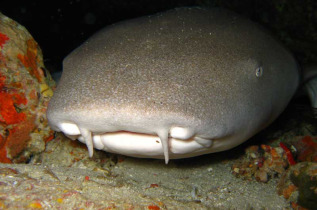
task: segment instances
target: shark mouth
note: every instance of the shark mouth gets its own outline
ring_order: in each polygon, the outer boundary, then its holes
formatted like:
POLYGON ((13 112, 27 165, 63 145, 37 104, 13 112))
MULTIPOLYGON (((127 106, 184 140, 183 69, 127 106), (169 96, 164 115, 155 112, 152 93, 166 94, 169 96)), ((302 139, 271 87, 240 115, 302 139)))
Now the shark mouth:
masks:
POLYGON ((94 148, 114 153, 130 156, 137 157, 160 158, 164 158, 166 165, 170 158, 179 158, 195 156, 196 153, 207 150, 213 145, 213 141, 209 139, 205 139, 200 137, 194 136, 194 133, 190 129, 181 127, 173 127, 168 130, 162 130, 156 133, 157 135, 138 133, 126 131, 108 132, 100 134, 93 133, 87 129, 78 127, 76 124, 70 123, 62 123, 59 127, 66 136, 74 140, 77 139, 81 142, 86 144, 90 157, 92 157, 94 148))

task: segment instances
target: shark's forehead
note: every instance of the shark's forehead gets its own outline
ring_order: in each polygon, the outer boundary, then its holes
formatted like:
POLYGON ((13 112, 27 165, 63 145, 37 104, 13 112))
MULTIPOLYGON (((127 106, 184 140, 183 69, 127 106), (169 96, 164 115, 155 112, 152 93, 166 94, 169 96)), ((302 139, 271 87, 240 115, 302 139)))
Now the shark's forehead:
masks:
POLYGON ((89 39, 65 58, 63 74, 56 91, 49 105, 48 117, 52 126, 56 128, 60 122, 71 122, 84 127, 92 131, 107 132, 114 130, 125 130, 149 133, 176 125, 190 128, 201 136, 216 136, 210 133, 220 133, 226 130, 228 134, 238 132, 236 128, 249 127, 252 134, 269 123, 283 110, 297 86, 298 82, 297 65, 289 52, 259 26, 233 13, 223 9, 179 8, 159 14, 118 23, 101 30, 89 39))
POLYGON ((271 75, 276 73, 270 64, 283 66, 283 62, 277 60, 289 56, 291 58, 270 36, 258 29, 256 25, 236 15, 225 10, 215 9, 212 13, 208 10, 189 8, 184 8, 171 11, 163 15, 151 16, 117 24, 103 29, 91 38, 67 57, 64 62, 64 71, 53 101, 56 107, 68 110, 81 109, 111 110, 115 111, 122 110, 127 113, 140 111, 155 114, 173 113, 194 115, 200 118, 205 116, 207 106, 209 112, 218 111, 216 106, 222 104, 224 110, 232 101, 246 99, 258 90, 264 91, 265 80, 272 82, 271 75), (264 65, 265 74, 261 81, 256 76, 256 69, 264 65), (215 108, 210 110, 210 106, 215 108))

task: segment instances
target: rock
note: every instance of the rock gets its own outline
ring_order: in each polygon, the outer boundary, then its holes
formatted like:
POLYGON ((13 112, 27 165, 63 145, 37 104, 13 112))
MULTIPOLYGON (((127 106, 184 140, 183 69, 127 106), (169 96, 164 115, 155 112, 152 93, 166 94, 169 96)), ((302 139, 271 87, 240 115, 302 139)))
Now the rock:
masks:
POLYGON ((41 50, 36 42, 25 28, 9 18, 0 13, 0 162, 6 163, 19 162, 26 162, 34 154, 42 152, 45 148, 45 143, 53 138, 53 133, 48 126, 46 116, 46 108, 49 100, 53 93, 52 89, 55 85, 48 72, 45 70, 41 50))
POLYGON ((291 202, 293 207, 303 207, 309 209, 315 209, 317 205, 317 163, 313 162, 301 162, 292 167, 290 167, 288 171, 284 174, 280 181, 278 185, 278 193, 283 196, 291 202))
POLYGON ((284 172, 289 166, 287 158, 285 153, 283 149, 279 147, 270 147, 272 146, 262 144, 260 147, 255 145, 247 147, 244 156, 236 161, 235 162, 232 167, 232 173, 237 177, 241 177, 245 179, 252 180, 253 176, 257 181, 262 182, 268 182, 270 178, 278 176, 284 172))
POLYGON ((297 152, 297 157, 298 161, 303 162, 307 161, 310 162, 316 162, 317 164, 317 137, 311 136, 306 136, 302 137, 298 137, 294 144, 293 145, 297 152))

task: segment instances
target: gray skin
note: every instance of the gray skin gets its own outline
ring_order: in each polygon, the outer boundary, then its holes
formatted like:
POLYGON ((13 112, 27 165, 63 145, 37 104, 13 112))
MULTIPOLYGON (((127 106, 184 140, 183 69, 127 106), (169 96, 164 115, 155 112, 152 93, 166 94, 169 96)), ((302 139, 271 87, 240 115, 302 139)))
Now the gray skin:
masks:
POLYGON ((298 67, 293 57, 285 48, 258 25, 232 12, 218 8, 209 9, 197 8, 179 8, 162 13, 121 22, 105 28, 94 35, 65 58, 63 74, 48 108, 47 115, 49 123, 54 130, 61 131, 74 138, 80 138, 91 150, 92 146, 112 152, 99 146, 91 140, 94 135, 120 131, 157 135, 161 139, 163 150, 158 153, 147 153, 127 152, 118 140, 119 148, 118 153, 139 157, 162 158, 183 158, 230 149, 242 143, 267 126, 284 110, 297 88, 299 81, 298 67), (201 140, 212 141, 206 148, 186 153, 171 153, 170 131, 174 126, 183 128, 189 133, 183 136, 183 141, 201 140), (61 123, 75 124, 80 130, 75 132, 61 129, 61 123))

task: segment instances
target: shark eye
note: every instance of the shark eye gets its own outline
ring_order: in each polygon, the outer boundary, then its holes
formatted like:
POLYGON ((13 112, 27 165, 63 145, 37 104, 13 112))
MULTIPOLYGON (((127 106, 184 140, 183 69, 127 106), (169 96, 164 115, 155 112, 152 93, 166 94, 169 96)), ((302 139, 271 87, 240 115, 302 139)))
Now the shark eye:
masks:
POLYGON ((255 72, 256 76, 257 77, 261 77, 263 74, 263 67, 262 66, 258 66, 260 67, 256 68, 255 72))

